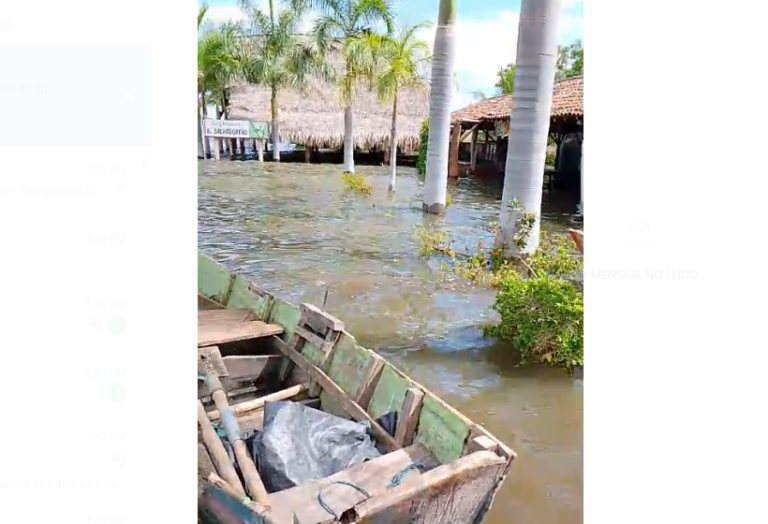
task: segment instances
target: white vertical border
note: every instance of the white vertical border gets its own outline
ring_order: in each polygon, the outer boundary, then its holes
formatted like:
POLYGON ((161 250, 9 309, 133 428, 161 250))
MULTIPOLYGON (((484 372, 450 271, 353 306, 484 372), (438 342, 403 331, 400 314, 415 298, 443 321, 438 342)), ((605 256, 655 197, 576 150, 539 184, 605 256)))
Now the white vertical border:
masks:
POLYGON ((151 343, 152 387, 151 426, 158 434, 152 445, 152 523, 196 522, 197 504, 196 468, 197 464, 196 413, 196 358, 183 349, 196 347, 197 215, 196 83, 197 79, 196 19, 198 8, 193 2, 152 2, 150 12, 152 23, 152 186, 147 190, 152 192, 152 254, 150 259, 152 278, 153 339, 151 343))
POLYGON ((590 2, 585 18, 585 112, 590 154, 585 165, 589 198, 586 215, 585 392, 585 523, 711 522, 756 522, 765 520, 766 428, 768 349, 765 342, 766 169, 762 157, 767 112, 763 84, 765 3, 741 1, 716 4, 697 2, 590 2))
MULTIPOLYGON (((195 91, 196 77, 196 4, 177 1, 75 0, 63 8, 53 0, 44 0, 32 6, 17 2, 0 12, 0 44, 22 54, 32 46, 68 46, 151 45, 151 147, 97 147, 85 136, 81 147, 60 147, 58 137, 67 136, 66 117, 93 120, 94 137, 121 123, 110 120, 110 107, 75 107, 41 115, 40 102, 64 82, 77 82, 78 78, 44 78, 49 82, 40 93, 23 72, 0 78, 1 102, 27 106, 29 118, 40 119, 44 133, 37 144, 15 148, 0 143, 0 241, 2 245, 2 334, 0 338, 6 405, 0 429, 0 504, 3 522, 45 522, 103 524, 196 522, 195 357, 196 309, 195 305, 197 198, 195 91), (91 308, 106 303, 107 309, 91 308)), ((125 103, 103 64, 92 63, 107 87, 115 90, 115 103, 125 103)), ((83 59, 72 46, 71 60, 83 59)))

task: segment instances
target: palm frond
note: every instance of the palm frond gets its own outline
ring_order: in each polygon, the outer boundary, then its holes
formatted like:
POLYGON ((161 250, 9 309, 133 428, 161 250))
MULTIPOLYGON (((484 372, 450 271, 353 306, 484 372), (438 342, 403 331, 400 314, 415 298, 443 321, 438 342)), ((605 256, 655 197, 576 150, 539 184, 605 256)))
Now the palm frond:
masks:
POLYGON ((198 16, 197 27, 199 32, 203 20, 209 8, 209 6, 208 5, 204 3, 203 5, 199 7, 198 16))

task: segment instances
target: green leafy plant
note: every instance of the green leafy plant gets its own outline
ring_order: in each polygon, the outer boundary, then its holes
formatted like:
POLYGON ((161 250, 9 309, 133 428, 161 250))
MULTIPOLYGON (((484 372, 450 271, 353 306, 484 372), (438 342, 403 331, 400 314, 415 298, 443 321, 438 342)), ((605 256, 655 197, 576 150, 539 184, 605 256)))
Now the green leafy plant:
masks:
POLYGON ((501 321, 498 325, 485 327, 484 331, 488 335, 511 342, 526 363, 534 361, 570 368, 583 364, 583 295, 572 283, 545 275, 531 278, 526 278, 517 273, 509 273, 502 282, 493 307, 500 315, 501 321))
MULTIPOLYGON (((498 245, 489 251, 482 241, 478 243, 477 251, 465 261, 456 261, 453 271, 477 284, 499 289, 493 308, 502 316, 499 325, 484 328, 486 334, 511 342, 524 362, 535 361, 568 368, 583 365, 583 291, 567 278, 583 271, 582 259, 565 236, 555 236, 542 232, 539 246, 531 256, 505 259, 506 246, 498 245)), ((520 202, 514 198, 508 207, 518 214, 515 241, 519 250, 526 245, 537 216, 524 210, 520 202)))
POLYGON ((555 166, 556 156, 556 155, 555 151, 550 151, 548 150, 546 154, 546 158, 545 163, 548 166, 555 166))
POLYGON ((553 236, 542 230, 539 248, 526 260, 534 273, 558 277, 565 277, 574 275, 583 271, 583 258, 577 254, 571 239, 562 235, 553 236))
POLYGON ((372 191, 371 187, 367 183, 363 175, 347 172, 342 175, 342 179, 348 190, 353 191, 366 196, 370 195, 372 191))
POLYGON ((447 233, 441 230, 424 228, 419 227, 414 231, 420 243, 420 254, 423 256, 429 256, 438 253, 446 254, 450 257, 454 257, 455 253, 450 247, 447 233))
POLYGON ((418 175, 425 175, 426 171, 426 160, 428 147, 429 125, 429 120, 423 120, 420 131, 420 142, 418 156, 416 166, 418 175))
POLYGON ((538 216, 534 213, 525 211, 520 201, 514 198, 508 203, 508 208, 517 214, 515 233, 513 240, 518 250, 522 251, 526 246, 534 225, 538 216))

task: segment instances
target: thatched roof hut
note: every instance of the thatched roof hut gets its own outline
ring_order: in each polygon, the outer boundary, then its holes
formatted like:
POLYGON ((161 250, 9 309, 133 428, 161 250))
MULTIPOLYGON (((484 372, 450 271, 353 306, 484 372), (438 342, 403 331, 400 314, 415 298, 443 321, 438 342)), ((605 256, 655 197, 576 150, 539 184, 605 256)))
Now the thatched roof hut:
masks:
MULTIPOLYGON (((344 144, 344 121, 343 108, 339 101, 339 91, 336 85, 314 80, 305 93, 285 88, 278 93, 280 138, 281 142, 298 144, 318 148, 340 149, 344 144)), ((354 140, 357 147, 364 149, 384 149, 388 147, 390 139, 392 104, 381 105, 375 93, 360 85, 356 89, 353 111, 354 140)), ((429 115, 429 90, 404 89, 400 92, 398 100, 398 145, 402 150, 409 151, 418 150, 420 126, 429 115)), ((230 106, 230 118, 271 122, 269 87, 242 85, 231 89, 230 106)))
MULTIPOLYGON (((559 81, 554 84, 551 116, 553 120, 573 118, 583 118, 584 114, 583 103, 583 76, 570 78, 559 81)), ((507 94, 491 98, 485 99, 452 113, 452 122, 509 121, 512 107, 512 94, 507 94)))

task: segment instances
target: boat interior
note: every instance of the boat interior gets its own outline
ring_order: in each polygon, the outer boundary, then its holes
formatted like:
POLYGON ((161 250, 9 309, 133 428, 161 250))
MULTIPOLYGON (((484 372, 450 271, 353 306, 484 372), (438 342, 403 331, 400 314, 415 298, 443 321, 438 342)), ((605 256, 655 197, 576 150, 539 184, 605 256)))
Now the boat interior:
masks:
POLYGON ((471 522, 490 506, 493 495, 508 471, 514 452, 418 383, 409 378, 374 352, 360 346, 345 330, 342 321, 308 303, 298 307, 279 300, 249 283, 247 307, 237 307, 239 298, 227 297, 229 308, 198 292, 198 398, 205 414, 198 417, 198 466, 199 516, 200 522, 263 522, 273 524, 315 524, 337 522, 380 522, 374 518, 383 515, 396 520, 401 512, 404 519, 416 503, 425 512, 457 511, 455 522, 471 522), (265 406, 271 402, 293 402, 348 420, 366 423, 381 455, 321 478, 269 493, 260 478, 251 489, 242 464, 240 479, 224 480, 212 449, 210 427, 231 429, 222 413, 230 410, 236 421, 234 432, 250 433, 264 430, 265 406), (381 424, 390 414, 395 422, 387 429, 381 424), (242 479, 244 488, 231 485, 242 479), (254 300, 264 298, 263 308, 254 300))

